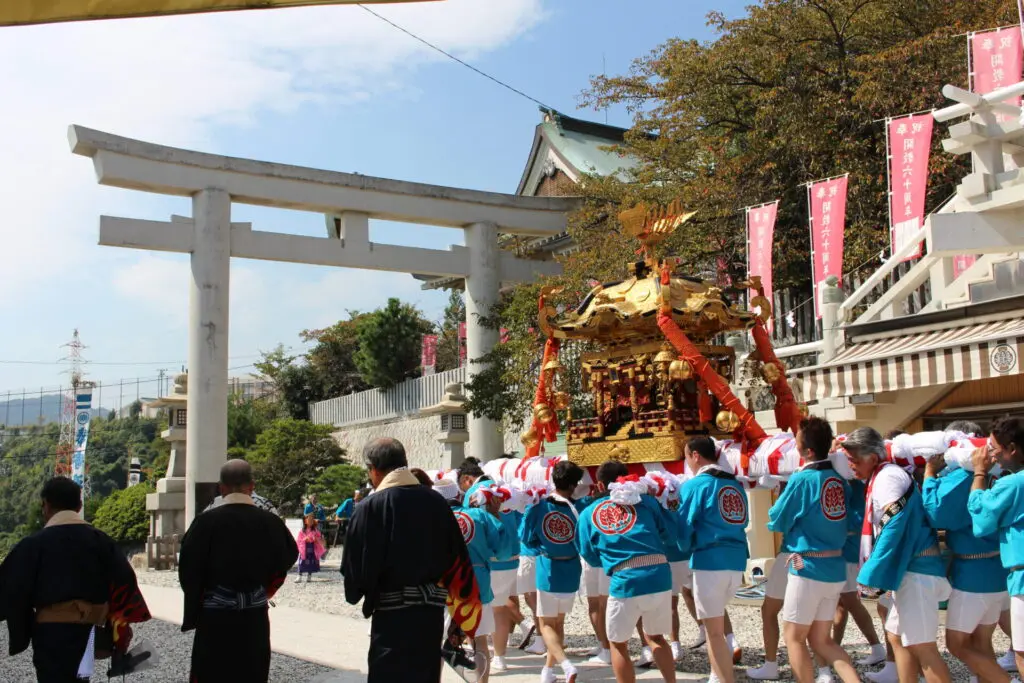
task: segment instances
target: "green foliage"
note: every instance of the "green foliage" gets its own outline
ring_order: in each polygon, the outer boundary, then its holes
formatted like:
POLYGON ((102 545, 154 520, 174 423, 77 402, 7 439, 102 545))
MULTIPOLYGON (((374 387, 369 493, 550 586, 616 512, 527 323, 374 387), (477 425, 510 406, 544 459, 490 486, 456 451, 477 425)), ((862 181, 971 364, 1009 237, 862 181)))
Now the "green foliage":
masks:
POLYGON ((278 408, 274 403, 260 398, 254 399, 245 397, 239 394, 235 394, 229 397, 227 421, 228 421, 228 442, 229 448, 237 447, 245 449, 254 445, 258 436, 275 418, 278 408))
POLYGON ((463 292, 454 289, 450 294, 448 303, 444 312, 442 321, 438 330, 438 338, 436 364, 437 373, 453 369, 459 366, 460 358, 461 341, 458 335, 459 325, 465 321, 465 305, 463 292))
POLYGON ((344 462, 344 452, 331 436, 332 427, 328 425, 315 425, 309 422, 290 418, 283 418, 275 421, 257 437, 256 445, 247 454, 246 459, 252 464, 258 493, 272 501, 281 512, 293 511, 318 477, 329 467, 344 462))
MULTIPOLYGON (((595 283, 622 280, 625 264, 635 260, 637 244, 623 233, 616 214, 638 202, 665 203, 675 199, 698 215, 655 250, 682 257, 692 275, 711 276, 722 257, 734 282, 746 276, 743 207, 781 198, 773 251, 775 287, 804 287, 810 297, 806 182, 848 172, 850 176, 844 271, 875 267, 878 253, 889 246, 884 118, 946 105, 940 89, 947 83, 966 87, 965 32, 1018 23, 1016 8, 1012 0, 806 0, 760 0, 735 20, 713 11, 707 18, 718 37, 707 43, 673 38, 636 60, 626 75, 595 77, 582 102, 597 109, 624 104, 634 117, 622 149, 640 161, 628 178, 587 176, 577 188, 585 202, 570 218, 569 232, 580 249, 563 259, 564 275, 541 283, 565 288, 550 303, 575 308, 595 283)), ((471 411, 518 425, 531 402, 542 345, 535 332, 538 283, 518 287, 494 310, 494 326, 508 328, 511 339, 486 358, 497 366, 468 384, 471 411)), ((936 210, 968 169, 968 160, 947 155, 940 146, 944 128, 939 125, 933 143, 927 209, 936 210)), ((570 380, 579 373, 567 345, 562 360, 570 380)))
POLYGON ((320 502, 329 508, 333 506, 335 508, 346 499, 352 497, 355 490, 361 487, 367 480, 366 472, 364 468, 348 464, 336 464, 326 468, 309 487, 309 493, 317 494, 320 502))
POLYGON ((366 384, 379 388, 387 389, 404 380, 418 375, 421 357, 422 336, 432 331, 433 327, 414 306, 401 303, 397 298, 390 298, 386 307, 360 318, 357 327, 359 346, 354 362, 366 384))
POLYGON ((96 511, 93 525, 110 536, 116 543, 131 543, 144 541, 149 534, 150 519, 145 506, 146 494, 152 491, 147 485, 142 484, 116 491, 107 497, 96 511))
POLYGON ((312 371, 319 379, 319 388, 322 398, 336 397, 369 389, 370 387, 363 379, 355 363, 355 356, 359 348, 358 328, 361 321, 366 316, 357 312, 348 311, 349 318, 322 330, 304 330, 299 337, 305 342, 311 342, 315 344, 306 355, 307 362, 312 371))

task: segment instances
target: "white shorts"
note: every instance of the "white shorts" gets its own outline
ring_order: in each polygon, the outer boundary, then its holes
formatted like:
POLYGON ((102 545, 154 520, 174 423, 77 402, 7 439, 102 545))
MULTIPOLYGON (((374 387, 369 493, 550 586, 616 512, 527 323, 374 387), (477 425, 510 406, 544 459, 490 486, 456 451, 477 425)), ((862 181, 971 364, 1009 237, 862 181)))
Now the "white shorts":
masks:
POLYGON ((989 626, 999 623, 999 615, 1010 608, 1010 595, 1005 591, 998 593, 971 593, 955 589, 949 594, 949 603, 946 607, 946 630, 964 633, 974 633, 974 629, 980 626, 989 626))
POLYGON ((493 635, 495 627, 495 621, 493 609, 494 602, 490 602, 483 605, 482 612, 476 634, 477 637, 493 635))
POLYGON ((520 595, 537 592, 536 583, 536 557, 525 555, 521 555, 519 566, 517 570, 517 594, 520 595))
POLYGON ((742 585, 743 577, 743 571, 721 570, 693 570, 693 589, 696 611, 698 619, 715 618, 724 616, 726 606, 733 597, 737 589, 742 585))
POLYGON ((684 588, 693 590, 693 573, 689 565, 689 561, 670 562, 673 584, 673 594, 681 594, 684 588))
POLYGON ((788 563, 792 553, 781 553, 776 556, 775 561, 769 573, 765 586, 765 597, 775 599, 781 601, 785 599, 789 574, 789 568, 788 563))
POLYGON ((638 620, 642 618, 644 631, 653 635, 667 634, 671 632, 672 623, 671 612, 671 592, 666 591, 660 593, 624 598, 609 597, 606 613, 606 628, 609 641, 616 643, 627 643, 637 626, 638 620))
POLYGON ((583 567, 583 579, 582 583, 586 597, 607 597, 609 593, 610 577, 604 572, 603 568, 590 566, 584 562, 583 567))
POLYGON ((504 606, 509 598, 517 595, 517 585, 518 581, 517 570, 511 568, 510 570, 491 571, 491 586, 494 597, 494 604, 499 607, 504 606))
POLYGON ((887 610, 891 610, 893 605, 892 595, 890 591, 886 591, 879 596, 877 601, 879 606, 887 610))
POLYGON ((840 594, 845 584, 844 582, 823 582, 795 575, 789 577, 782 612, 783 621, 809 627, 815 621, 833 622, 840 594))
POLYGON ((899 587, 893 594, 893 604, 885 623, 885 631, 900 636, 904 647, 937 642, 939 626, 939 603, 949 599, 951 592, 950 584, 945 577, 926 575, 915 573, 907 573, 899 587))
POLYGON ((1013 651, 1024 653, 1024 596, 1020 595, 1011 596, 1010 604, 1012 641, 1013 651))
POLYGON ((855 593, 859 593, 859 588, 857 579, 859 572, 859 565, 856 563, 848 563, 846 565, 846 581, 841 592, 842 594, 855 593))
POLYGON ((550 593, 542 591, 538 591, 537 604, 537 616, 545 618, 553 618, 563 615, 568 614, 572 611, 575 600, 575 593, 550 593))

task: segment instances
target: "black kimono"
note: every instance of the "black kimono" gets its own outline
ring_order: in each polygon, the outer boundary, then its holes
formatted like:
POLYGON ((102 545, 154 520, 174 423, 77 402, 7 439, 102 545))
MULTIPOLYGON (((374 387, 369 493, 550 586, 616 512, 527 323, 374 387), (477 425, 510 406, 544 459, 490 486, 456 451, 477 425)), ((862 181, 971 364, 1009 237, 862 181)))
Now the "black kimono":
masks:
POLYGON ((107 535, 81 520, 72 512, 61 512, 54 516, 45 528, 19 542, 0 566, 0 619, 6 619, 9 633, 9 654, 13 656, 26 650, 31 641, 33 652, 33 661, 39 683, 71 683, 78 680, 79 665, 85 654, 94 625, 60 620, 55 624, 45 613, 75 600, 80 605, 106 606, 105 627, 114 632, 116 649, 126 652, 131 638, 130 624, 150 620, 150 614, 138 587, 135 573, 127 560, 107 535))
POLYGON ((437 683, 440 679, 440 648, 443 637, 445 604, 450 592, 456 620, 461 624, 465 613, 474 624, 479 615, 479 596, 467 550, 459 526, 443 498, 431 489, 423 486, 404 469, 389 474, 377 491, 356 506, 349 525, 342 561, 346 598, 351 605, 363 601, 362 610, 365 616, 372 617, 368 683, 437 683))
POLYGON ((191 662, 191 683, 218 683, 222 681, 237 681, 247 683, 265 683, 269 678, 270 655, 270 631, 267 602, 281 586, 290 567, 295 563, 298 553, 295 539, 279 517, 255 506, 247 495, 233 494, 225 498, 225 503, 197 516, 182 540, 179 558, 179 580, 184 593, 183 631, 195 630, 191 662))

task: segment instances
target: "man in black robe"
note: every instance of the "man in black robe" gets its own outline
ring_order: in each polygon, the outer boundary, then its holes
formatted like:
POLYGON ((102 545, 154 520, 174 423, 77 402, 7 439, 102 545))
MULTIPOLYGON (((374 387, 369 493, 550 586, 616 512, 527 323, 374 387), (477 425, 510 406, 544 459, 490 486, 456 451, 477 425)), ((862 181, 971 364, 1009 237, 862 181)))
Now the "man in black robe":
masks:
POLYGON ((351 605, 363 600, 363 615, 372 617, 368 683, 439 683, 441 671, 440 661, 446 600, 457 623, 472 637, 481 613, 479 594, 463 536, 449 506, 439 494, 421 484, 409 470, 403 445, 394 439, 379 439, 366 446, 363 456, 375 492, 355 507, 347 534, 342 561, 346 598, 351 605))
POLYGON ((296 541, 282 520, 275 515, 256 506, 251 496, 254 487, 251 466, 243 460, 230 460, 221 469, 219 485, 223 503, 196 517, 182 540, 179 558, 179 580, 184 593, 183 631, 195 630, 191 662, 191 683, 218 683, 225 681, 264 683, 268 680, 271 654, 268 601, 280 587, 298 555, 296 541))
POLYGON ((130 624, 149 620, 150 616, 130 564, 111 539, 81 519, 81 489, 72 479, 57 477, 46 482, 42 490, 44 528, 19 542, 0 566, 0 620, 6 619, 9 633, 9 653, 13 656, 25 650, 31 641, 38 683, 72 683, 89 679, 95 666, 96 643, 105 639, 101 634, 114 637, 114 648, 121 653, 126 652, 131 638, 130 624))

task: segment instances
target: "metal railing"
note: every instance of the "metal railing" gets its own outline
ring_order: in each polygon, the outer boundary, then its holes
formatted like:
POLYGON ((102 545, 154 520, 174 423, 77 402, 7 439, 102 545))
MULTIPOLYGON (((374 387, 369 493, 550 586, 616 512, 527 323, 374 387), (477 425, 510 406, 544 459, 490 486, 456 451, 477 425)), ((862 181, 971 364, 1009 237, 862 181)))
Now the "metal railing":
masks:
POLYGON ((310 404, 310 420, 316 424, 328 424, 341 427, 384 420, 413 415, 424 409, 441 401, 446 385, 454 383, 463 383, 465 379, 465 366, 444 372, 405 381, 388 390, 373 389, 310 404))

